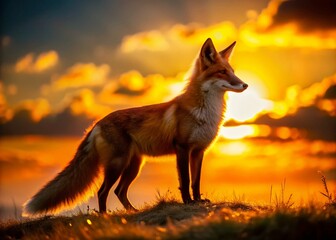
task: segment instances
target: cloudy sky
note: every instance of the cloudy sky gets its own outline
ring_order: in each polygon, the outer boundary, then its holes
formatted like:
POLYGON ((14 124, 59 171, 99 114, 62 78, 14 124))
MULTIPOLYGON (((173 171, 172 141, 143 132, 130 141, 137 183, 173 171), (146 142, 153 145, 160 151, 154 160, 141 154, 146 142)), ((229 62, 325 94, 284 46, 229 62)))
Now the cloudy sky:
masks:
MULTIPOLYGON (((245 95, 232 94, 227 118, 240 122, 249 121, 272 125, 287 124, 287 118, 295 115, 308 117, 312 114, 331 123, 335 118, 336 52, 336 8, 335 1, 299 0, 286 1, 250 0, 233 1, 223 0, 193 0, 156 1, 152 0, 132 1, 118 1, 50 0, 46 1, 26 0, 1 1, 1 57, 0 114, 3 134, 80 134, 91 122, 116 109, 166 101, 177 95, 183 87, 185 74, 206 38, 211 37, 219 50, 236 40, 237 43, 232 62, 237 74, 251 86, 245 95)), ((327 131, 334 125, 327 124, 327 131)))

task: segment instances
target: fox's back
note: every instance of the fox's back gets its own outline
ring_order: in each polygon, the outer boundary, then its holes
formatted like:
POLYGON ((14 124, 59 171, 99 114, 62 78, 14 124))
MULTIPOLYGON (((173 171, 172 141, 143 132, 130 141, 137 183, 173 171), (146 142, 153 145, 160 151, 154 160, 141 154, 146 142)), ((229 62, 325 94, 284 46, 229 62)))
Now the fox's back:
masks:
POLYGON ((137 151, 141 154, 152 156, 156 156, 174 153, 173 142, 176 135, 176 120, 175 113, 176 107, 175 103, 172 101, 170 102, 139 107, 120 110, 111 113, 101 120, 98 124, 102 129, 105 138, 109 141, 115 142, 115 139, 107 139, 117 135, 118 135, 118 138, 124 138, 128 139, 135 149, 137 151))

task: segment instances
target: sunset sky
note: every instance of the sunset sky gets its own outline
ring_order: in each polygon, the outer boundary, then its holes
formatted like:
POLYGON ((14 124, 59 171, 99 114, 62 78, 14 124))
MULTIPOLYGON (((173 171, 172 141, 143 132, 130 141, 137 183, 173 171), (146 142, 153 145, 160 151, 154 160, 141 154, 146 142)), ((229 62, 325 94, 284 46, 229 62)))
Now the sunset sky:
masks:
MULTIPOLYGON (((206 38, 211 37, 219 51, 231 43, 237 41, 232 63, 238 76, 250 85, 248 91, 241 95, 235 94, 230 95, 227 119, 237 122, 252 121, 265 112, 277 119, 297 113, 300 108, 314 106, 313 110, 329 121, 330 116, 335 117, 336 30, 335 1, 269 1, 265 0, 251 1, 109 1, 22 1, 2 1, 1 61, 0 113, 4 134, 82 134, 81 129, 92 121, 116 109, 153 103, 169 100, 183 89, 185 74, 206 38), (324 98, 328 88, 330 97, 324 98)), ((270 124, 271 119, 262 119, 263 123, 270 124)))
MULTIPOLYGON (((181 92, 186 82, 186 75, 205 40, 211 37, 218 52, 237 40, 231 62, 235 72, 249 87, 244 93, 228 93, 226 127, 221 129, 219 140, 208 152, 204 173, 207 177, 203 184, 206 191, 212 191, 215 186, 217 193, 230 196, 232 190, 259 199, 269 199, 269 187, 287 178, 298 199, 320 193, 320 178, 316 171, 322 171, 326 174, 332 191, 336 184, 336 0, 292 0, 288 1, 266 0, 241 0, 237 1, 221 0, 178 0, 166 1, 144 0, 139 1, 107 0, 94 1, 78 0, 6 0, 1 2, 1 23, 0 42, 1 46, 0 109, 0 214, 6 211, 13 215, 13 204, 20 206, 47 181, 63 168, 71 158, 84 131, 96 120, 117 109, 168 101, 181 92)), ((154 159, 144 168, 143 177, 136 182, 131 195, 138 205, 153 197, 156 189, 177 189, 177 179, 174 161, 164 161, 165 167, 160 167, 154 159), (155 174, 160 174, 159 185, 152 186, 155 174)))

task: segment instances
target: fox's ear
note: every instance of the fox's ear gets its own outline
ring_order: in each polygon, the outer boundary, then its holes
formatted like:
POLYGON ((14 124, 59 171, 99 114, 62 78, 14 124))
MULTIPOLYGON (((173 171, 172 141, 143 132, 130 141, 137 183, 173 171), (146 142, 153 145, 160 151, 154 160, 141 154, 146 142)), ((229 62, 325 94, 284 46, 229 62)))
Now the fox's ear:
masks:
POLYGON ((229 46, 225 49, 220 52, 219 51, 220 56, 228 61, 229 61, 230 57, 232 54, 234 48, 236 44, 236 41, 234 42, 229 46))
POLYGON ((200 56, 201 62, 202 64, 205 68, 210 66, 216 62, 217 52, 215 48, 211 39, 212 38, 208 38, 203 45, 201 49, 200 56))

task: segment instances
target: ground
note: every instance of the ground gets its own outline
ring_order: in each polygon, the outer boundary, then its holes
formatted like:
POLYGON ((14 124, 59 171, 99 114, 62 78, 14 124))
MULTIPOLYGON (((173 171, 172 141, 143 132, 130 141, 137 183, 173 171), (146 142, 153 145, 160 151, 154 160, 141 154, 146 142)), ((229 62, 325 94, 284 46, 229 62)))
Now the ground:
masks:
POLYGON ((121 210, 102 215, 89 208, 86 213, 81 212, 73 216, 51 216, 35 219, 30 219, 1 223, 0 239, 125 239, 336 239, 336 204, 319 204, 313 203, 303 206, 292 206, 289 201, 279 201, 271 206, 263 206, 246 203, 240 201, 230 202, 204 203, 185 205, 175 199, 162 195, 155 204, 145 207, 138 212, 128 212, 121 210))

